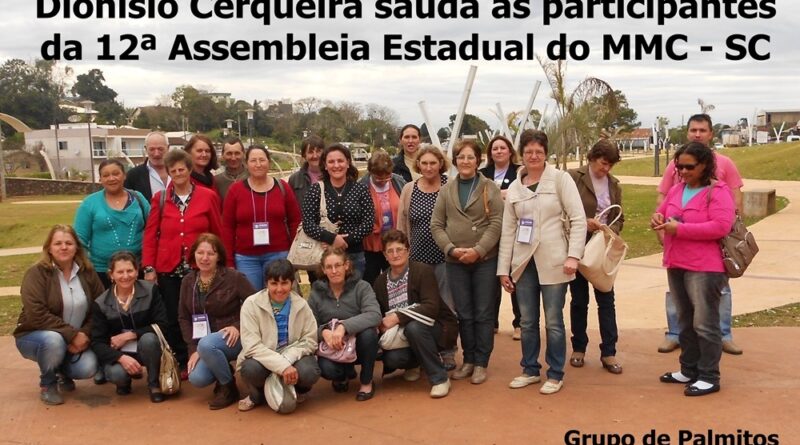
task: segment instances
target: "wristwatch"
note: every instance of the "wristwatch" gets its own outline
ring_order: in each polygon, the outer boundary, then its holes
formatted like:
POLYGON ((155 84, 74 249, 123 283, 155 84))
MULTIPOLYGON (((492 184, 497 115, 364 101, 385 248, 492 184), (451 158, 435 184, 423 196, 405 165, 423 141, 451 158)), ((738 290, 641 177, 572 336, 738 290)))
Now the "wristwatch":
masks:
POLYGON ((155 268, 152 266, 145 266, 143 270, 145 274, 155 273, 155 268))

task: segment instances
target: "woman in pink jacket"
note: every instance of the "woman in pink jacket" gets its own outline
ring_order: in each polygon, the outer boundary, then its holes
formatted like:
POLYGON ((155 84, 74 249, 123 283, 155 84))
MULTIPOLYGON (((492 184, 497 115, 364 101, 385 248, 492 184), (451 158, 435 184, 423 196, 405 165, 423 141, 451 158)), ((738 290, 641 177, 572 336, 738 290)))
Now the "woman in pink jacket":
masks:
POLYGON ((692 142, 680 148, 675 154, 675 166, 683 181, 673 186, 651 219, 651 228, 664 232, 664 265, 667 269, 670 292, 676 298, 681 329, 679 340, 682 351, 680 357, 681 371, 664 373, 660 378, 661 382, 685 384, 685 396, 700 396, 720 391, 719 363, 722 350, 721 330, 719 324, 719 307, 722 289, 727 282, 719 240, 729 232, 734 221, 735 209, 730 189, 723 182, 715 180, 715 160, 712 151, 702 143, 692 142))

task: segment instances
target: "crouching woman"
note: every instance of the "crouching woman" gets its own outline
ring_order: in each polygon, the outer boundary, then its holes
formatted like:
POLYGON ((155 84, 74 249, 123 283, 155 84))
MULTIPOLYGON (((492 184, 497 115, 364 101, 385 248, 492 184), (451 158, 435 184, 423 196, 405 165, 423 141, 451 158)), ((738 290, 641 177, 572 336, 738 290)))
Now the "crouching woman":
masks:
POLYGON ((315 355, 317 344, 317 326, 314 315, 305 300, 292 290, 296 273, 290 262, 283 258, 269 264, 265 276, 267 287, 251 296, 242 304, 240 325, 242 350, 238 358, 237 367, 249 390, 249 395, 239 402, 239 411, 247 411, 266 403, 264 388, 267 378, 273 373, 280 374, 284 385, 293 385, 300 401, 319 378, 320 372, 315 355))
POLYGON ((167 325, 166 310, 157 287, 151 282, 137 279, 138 275, 137 260, 132 252, 122 251, 111 255, 108 272, 112 285, 94 301, 92 313, 92 348, 102 366, 107 380, 115 384, 117 395, 127 395, 131 393, 132 379, 142 377, 143 368, 147 368, 147 380, 151 402, 158 403, 165 401, 165 395, 161 392, 159 382, 160 364, 162 352, 160 342, 152 327, 154 323, 163 331, 167 325))

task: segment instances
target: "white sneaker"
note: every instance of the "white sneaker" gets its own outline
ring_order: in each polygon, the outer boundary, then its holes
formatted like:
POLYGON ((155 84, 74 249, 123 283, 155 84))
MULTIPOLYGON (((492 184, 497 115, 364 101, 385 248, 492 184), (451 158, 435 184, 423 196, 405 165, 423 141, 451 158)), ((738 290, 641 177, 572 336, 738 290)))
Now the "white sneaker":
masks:
POLYGON ((442 398, 448 395, 451 385, 450 381, 449 379, 444 382, 439 384, 433 385, 430 392, 430 397, 435 398, 442 398))
POLYGON ((421 368, 418 367, 414 368, 406 369, 403 374, 403 379, 408 382, 414 382, 420 379, 420 369, 421 368))
POLYGON ((563 385, 563 381, 553 382, 549 380, 542 385, 539 391, 542 394, 553 394, 557 392, 561 389, 563 385))
POLYGON ((529 385, 540 382, 540 376, 530 376, 526 374, 521 375, 516 377, 509 383, 509 388, 516 389, 523 388, 529 385))

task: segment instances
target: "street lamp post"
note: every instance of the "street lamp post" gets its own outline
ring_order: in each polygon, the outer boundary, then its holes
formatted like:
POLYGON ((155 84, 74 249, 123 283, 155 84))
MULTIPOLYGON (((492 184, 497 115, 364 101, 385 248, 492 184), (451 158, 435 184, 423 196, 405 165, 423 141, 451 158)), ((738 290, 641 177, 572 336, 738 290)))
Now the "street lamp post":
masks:
POLYGON ((93 113, 92 108, 94 102, 90 100, 85 100, 80 102, 84 109, 84 113, 86 114, 88 134, 89 140, 89 148, 90 166, 91 178, 93 185, 96 181, 95 171, 94 164, 93 147, 93 143, 91 131, 91 117, 93 113))
POLYGON ((245 110, 247 114, 248 123, 248 127, 249 145, 253 145, 253 124, 254 114, 255 110, 253 108, 249 108, 245 110))
POLYGON ((232 134, 233 119, 227 119, 225 120, 226 126, 226 137, 228 134, 232 134))

